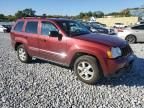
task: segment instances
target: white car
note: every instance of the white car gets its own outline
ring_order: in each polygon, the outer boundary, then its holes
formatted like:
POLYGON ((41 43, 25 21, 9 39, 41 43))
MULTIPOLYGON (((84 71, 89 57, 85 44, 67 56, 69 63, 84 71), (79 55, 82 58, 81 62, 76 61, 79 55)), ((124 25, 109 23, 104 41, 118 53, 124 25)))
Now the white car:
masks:
POLYGON ((0 26, 0 32, 6 32, 7 29, 1 25, 0 26))
POLYGON ((129 43, 144 42, 144 24, 139 24, 141 25, 136 25, 132 27, 131 27, 121 30, 118 31, 117 36, 128 41, 129 43))
POLYGON ((115 23, 113 26, 113 28, 123 28, 128 27, 122 23, 115 23))

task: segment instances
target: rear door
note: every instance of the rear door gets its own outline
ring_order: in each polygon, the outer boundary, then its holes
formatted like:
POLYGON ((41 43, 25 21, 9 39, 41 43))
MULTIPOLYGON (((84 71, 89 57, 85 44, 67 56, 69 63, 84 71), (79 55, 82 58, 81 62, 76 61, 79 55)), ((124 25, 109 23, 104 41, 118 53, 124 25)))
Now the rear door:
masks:
POLYGON ((66 40, 64 36, 63 36, 61 40, 58 39, 58 37, 54 36, 53 37, 49 35, 50 30, 51 31, 55 31, 60 32, 60 31, 53 22, 46 21, 42 21, 41 24, 40 29, 41 27, 41 31, 39 37, 39 45, 40 53, 41 57, 46 59, 60 63, 64 63, 66 56, 66 52, 65 54, 66 48, 66 40))
POLYGON ((131 28, 134 30, 134 34, 135 34, 139 42, 140 41, 144 41, 144 25, 139 25, 131 28))
POLYGON ((38 20, 29 20, 31 21, 27 21, 25 27, 25 31, 24 35, 26 36, 28 42, 28 46, 27 44, 28 48, 28 51, 31 56, 38 56, 39 55, 38 42, 38 20))
POLYGON ((24 21, 20 20, 21 21, 17 21, 11 32, 11 41, 14 48, 15 48, 15 42, 20 42, 21 43, 20 39, 21 40, 25 40, 25 36, 23 34, 24 25, 24 21))

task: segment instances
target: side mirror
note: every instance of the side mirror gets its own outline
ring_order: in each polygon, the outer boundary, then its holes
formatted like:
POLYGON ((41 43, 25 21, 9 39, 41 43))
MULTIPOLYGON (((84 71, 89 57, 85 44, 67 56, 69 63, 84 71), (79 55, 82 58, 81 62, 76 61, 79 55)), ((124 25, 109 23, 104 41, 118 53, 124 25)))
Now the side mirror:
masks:
POLYGON ((62 38, 62 34, 61 34, 57 31, 50 31, 49 34, 50 37, 58 37, 58 40, 61 40, 62 38))
POLYGON ((59 36, 59 32, 55 31, 50 31, 49 34, 49 36, 54 37, 58 37, 59 36))

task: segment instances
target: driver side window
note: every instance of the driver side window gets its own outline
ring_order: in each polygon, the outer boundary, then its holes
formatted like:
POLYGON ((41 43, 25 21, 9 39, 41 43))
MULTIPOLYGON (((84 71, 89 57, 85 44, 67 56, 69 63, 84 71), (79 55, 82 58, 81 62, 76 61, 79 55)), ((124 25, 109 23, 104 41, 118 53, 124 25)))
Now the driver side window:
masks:
POLYGON ((50 31, 57 31, 58 33, 58 30, 52 23, 44 21, 45 22, 42 22, 41 35, 43 35, 48 36, 50 31))

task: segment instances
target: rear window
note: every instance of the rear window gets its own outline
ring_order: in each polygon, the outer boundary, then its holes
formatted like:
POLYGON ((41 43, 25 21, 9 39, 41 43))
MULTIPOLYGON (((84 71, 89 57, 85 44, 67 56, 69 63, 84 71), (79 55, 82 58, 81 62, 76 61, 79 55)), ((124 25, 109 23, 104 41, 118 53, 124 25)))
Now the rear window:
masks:
POLYGON ((27 33, 37 34, 38 22, 27 22, 27 23, 25 31, 27 33))
POLYGON ((24 21, 19 21, 16 25, 14 29, 15 31, 20 32, 22 31, 24 23, 24 21))

